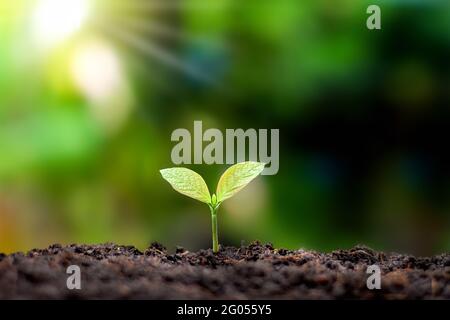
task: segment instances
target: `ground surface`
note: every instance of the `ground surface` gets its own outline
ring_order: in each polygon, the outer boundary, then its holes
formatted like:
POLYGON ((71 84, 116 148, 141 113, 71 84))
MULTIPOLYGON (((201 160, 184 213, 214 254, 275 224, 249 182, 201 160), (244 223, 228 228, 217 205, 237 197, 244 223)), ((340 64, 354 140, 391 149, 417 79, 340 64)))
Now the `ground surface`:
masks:
POLYGON ((119 246, 112 244, 90 246, 86 245, 74 245, 66 246, 54 245, 42 250, 33 250, 25 254, 0 255, 0 299, 34 298, 47 299, 89 299, 93 298, 110 299, 332 299, 381 299, 450 299, 450 253, 425 259, 406 255, 380 253, 364 247, 356 247, 350 250, 341 250, 326 254, 303 250, 291 251, 273 248, 270 244, 263 245, 256 242, 248 246, 223 248, 216 256, 209 250, 190 252, 178 247, 176 254, 168 254, 162 245, 154 243, 144 253, 131 246, 119 246), (382 271, 382 290, 368 290, 366 286, 367 265, 378 264, 382 271), (81 269, 81 290, 68 290, 66 284, 68 276, 65 271, 69 265, 78 265, 81 269))

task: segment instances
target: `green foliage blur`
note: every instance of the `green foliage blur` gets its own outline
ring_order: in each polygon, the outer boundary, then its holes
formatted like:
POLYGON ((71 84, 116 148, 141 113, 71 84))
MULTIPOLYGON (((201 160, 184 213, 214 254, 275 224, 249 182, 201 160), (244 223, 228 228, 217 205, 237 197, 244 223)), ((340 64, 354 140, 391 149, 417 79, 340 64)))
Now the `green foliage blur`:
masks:
MULTIPOLYGON (((175 143, 170 140, 171 132, 179 127, 192 130, 193 120, 201 120, 207 128, 280 128, 280 170, 277 175, 260 177, 222 208, 219 218, 219 238, 222 243, 236 245, 256 239, 273 243, 278 247, 332 250, 361 243, 379 249, 428 255, 450 250, 450 159, 448 149, 450 117, 450 10, 448 1, 412 0, 379 1, 327 0, 306 1, 292 0, 112 0, 66 0, 72 6, 62 7, 51 0, 1 0, 0 5, 0 253, 47 246, 52 243, 82 243, 115 242, 145 248, 152 241, 162 242, 172 251, 177 244, 192 250, 210 247, 210 216, 201 203, 176 195, 159 175, 159 169, 173 166, 169 155, 175 143), (379 4, 382 11, 382 30, 366 29, 367 5, 379 4)), ((227 165, 192 165, 188 167, 204 175, 211 189, 227 165)))

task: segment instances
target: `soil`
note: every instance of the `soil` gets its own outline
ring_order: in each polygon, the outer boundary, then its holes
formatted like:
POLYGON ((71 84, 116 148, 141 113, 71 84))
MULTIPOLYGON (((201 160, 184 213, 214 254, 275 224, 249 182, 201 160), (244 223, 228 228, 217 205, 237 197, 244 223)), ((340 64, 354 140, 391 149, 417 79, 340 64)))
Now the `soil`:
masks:
POLYGON ((286 299, 450 299, 450 254, 422 258, 394 253, 390 254, 375 251, 363 246, 357 246, 349 250, 339 250, 329 253, 319 253, 315 251, 275 249, 272 245, 255 242, 247 246, 222 248, 218 255, 209 250, 190 252, 178 246, 175 254, 169 254, 161 244, 154 243, 143 252, 132 246, 121 246, 113 244, 93 245, 53 245, 45 249, 35 249, 28 252, 8 255, 0 254, 0 299, 286 299), (369 290, 366 285, 368 265, 377 264, 381 269, 381 290, 369 290), (65 284, 69 276, 66 271, 69 265, 78 265, 81 269, 81 290, 69 290, 65 284))

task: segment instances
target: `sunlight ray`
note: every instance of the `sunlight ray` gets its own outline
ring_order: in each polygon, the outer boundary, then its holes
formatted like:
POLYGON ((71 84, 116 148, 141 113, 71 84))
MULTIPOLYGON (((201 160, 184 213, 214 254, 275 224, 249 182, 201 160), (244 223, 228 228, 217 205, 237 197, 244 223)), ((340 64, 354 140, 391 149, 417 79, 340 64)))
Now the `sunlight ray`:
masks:
POLYGON ((232 0, 222 0, 208 1, 202 0, 188 1, 176 0, 178 1, 158 0, 153 0, 149 1, 145 0, 136 0, 132 1, 126 1, 120 2, 117 6, 123 9, 146 10, 156 11, 179 10, 184 10, 182 11, 191 10, 200 10, 205 11, 222 10, 229 5, 232 0))
POLYGON ((125 27, 148 34, 165 37, 170 39, 174 39, 186 42, 194 43, 198 43, 208 45, 212 45, 216 48, 220 46, 223 47, 223 43, 219 41, 215 40, 210 37, 205 37, 193 36, 175 29, 175 28, 164 25, 158 22, 152 21, 136 18, 121 18, 108 19, 108 21, 104 20, 105 23, 111 24, 112 21, 114 25, 119 25, 125 27))
POLYGON ((142 39, 138 36, 115 26, 99 22, 98 25, 107 32, 115 36, 129 45, 145 54, 154 58, 173 68, 183 72, 196 79, 211 85, 217 85, 216 81, 212 79, 204 73, 191 65, 181 61, 174 55, 160 47, 142 39))

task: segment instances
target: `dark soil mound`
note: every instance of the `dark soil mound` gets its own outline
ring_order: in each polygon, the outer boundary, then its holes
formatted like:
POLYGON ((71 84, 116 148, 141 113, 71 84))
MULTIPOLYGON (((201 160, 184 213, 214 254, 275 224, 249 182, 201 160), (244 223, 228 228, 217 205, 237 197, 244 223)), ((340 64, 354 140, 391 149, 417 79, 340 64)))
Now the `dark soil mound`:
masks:
POLYGON ((64 247, 56 244, 42 250, 35 249, 25 254, 0 255, 0 299, 30 298, 51 299, 99 299, 377 299, 450 299, 450 253, 425 259, 406 255, 381 253, 359 246, 349 250, 341 250, 326 254, 303 250, 291 251, 283 249, 275 249, 269 244, 263 245, 256 242, 239 248, 225 247, 216 256, 209 250, 190 252, 178 247, 175 254, 168 254, 162 245, 155 243, 142 253, 133 246, 101 245, 72 245, 64 247), (377 264, 382 270, 381 290, 369 290, 366 285, 368 265, 377 264), (66 270, 69 265, 78 265, 81 269, 81 290, 68 290, 66 283, 68 276, 66 270))

